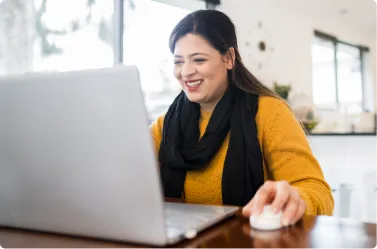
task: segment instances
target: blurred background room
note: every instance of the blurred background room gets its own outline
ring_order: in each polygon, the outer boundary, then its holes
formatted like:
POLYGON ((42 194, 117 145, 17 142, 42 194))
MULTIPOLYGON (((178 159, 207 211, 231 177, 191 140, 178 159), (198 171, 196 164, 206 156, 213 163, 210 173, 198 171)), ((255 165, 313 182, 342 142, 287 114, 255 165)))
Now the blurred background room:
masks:
POLYGON ((215 8, 228 14, 235 23, 238 34, 239 48, 245 64, 262 82, 285 98, 308 131, 308 139, 329 183, 333 189, 336 204, 335 215, 376 223, 376 35, 376 3, 372 0, 84 0, 0 0, 0 75, 17 74, 38 71, 66 71, 99 68, 121 64, 138 66, 147 110, 151 121, 165 112, 180 88, 173 75, 173 58, 167 45, 170 33, 178 21, 193 10, 208 8, 215 8))

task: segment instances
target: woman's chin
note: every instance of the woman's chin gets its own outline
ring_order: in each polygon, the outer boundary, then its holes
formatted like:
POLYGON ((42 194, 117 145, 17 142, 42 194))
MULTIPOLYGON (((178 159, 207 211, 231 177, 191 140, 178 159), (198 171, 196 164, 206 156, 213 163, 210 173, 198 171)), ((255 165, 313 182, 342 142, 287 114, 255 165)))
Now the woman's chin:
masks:
POLYGON ((186 92, 186 95, 188 99, 192 102, 196 103, 200 103, 204 100, 204 96, 203 96, 199 93, 194 93, 186 92))

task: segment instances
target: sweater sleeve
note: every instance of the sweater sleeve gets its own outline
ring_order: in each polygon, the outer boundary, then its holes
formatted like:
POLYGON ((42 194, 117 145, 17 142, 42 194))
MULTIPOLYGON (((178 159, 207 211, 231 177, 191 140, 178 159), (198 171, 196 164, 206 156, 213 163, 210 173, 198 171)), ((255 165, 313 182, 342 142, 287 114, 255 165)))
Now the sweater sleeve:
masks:
POLYGON ((334 202, 330 186, 326 182, 321 168, 314 156, 309 145, 306 135, 293 113, 285 103, 281 103, 273 114, 270 121, 267 125, 265 131, 263 145, 263 155, 273 180, 287 180, 293 187, 297 188, 302 198, 305 202, 307 207, 305 214, 310 215, 332 215, 334 207, 334 202))
POLYGON ((150 125, 150 128, 154 144, 156 155, 158 155, 162 138, 162 132, 164 119, 164 115, 163 115, 159 117, 150 125))

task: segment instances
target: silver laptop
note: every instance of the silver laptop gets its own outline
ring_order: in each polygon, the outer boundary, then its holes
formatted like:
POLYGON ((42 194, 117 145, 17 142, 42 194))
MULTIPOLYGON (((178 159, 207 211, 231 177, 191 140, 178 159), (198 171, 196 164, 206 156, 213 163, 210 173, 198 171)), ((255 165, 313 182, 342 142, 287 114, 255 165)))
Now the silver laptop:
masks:
POLYGON ((155 245, 164 245, 174 243, 186 238, 191 238, 204 229, 233 214, 239 208, 230 206, 217 206, 165 203, 162 194, 158 166, 151 136, 137 69, 131 66, 120 66, 115 68, 57 73, 34 73, 16 76, 0 77, 0 226, 13 227, 113 240, 155 245))

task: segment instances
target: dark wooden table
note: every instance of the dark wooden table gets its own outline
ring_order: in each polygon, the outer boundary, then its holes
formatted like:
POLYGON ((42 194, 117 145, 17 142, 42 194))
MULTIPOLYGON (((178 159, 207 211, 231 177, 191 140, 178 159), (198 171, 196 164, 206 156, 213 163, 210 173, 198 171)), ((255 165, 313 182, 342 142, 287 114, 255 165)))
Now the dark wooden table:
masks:
MULTIPOLYGON (((275 231, 268 232, 258 231, 251 228, 247 219, 242 216, 240 212, 228 219, 201 233, 194 240, 186 240, 173 246, 174 247, 229 247, 233 248, 248 247, 293 247, 298 248, 329 247, 368 248, 372 248, 376 246, 376 224, 364 223, 352 220, 324 216, 312 217, 304 217, 299 223, 294 226, 275 231)), ((4 248, 18 247, 36 248, 55 247, 63 248, 72 247, 89 247, 93 248, 98 247, 146 247, 141 245, 136 245, 91 239, 29 231, 17 229, 3 228, 0 227, 0 246, 4 248)))

